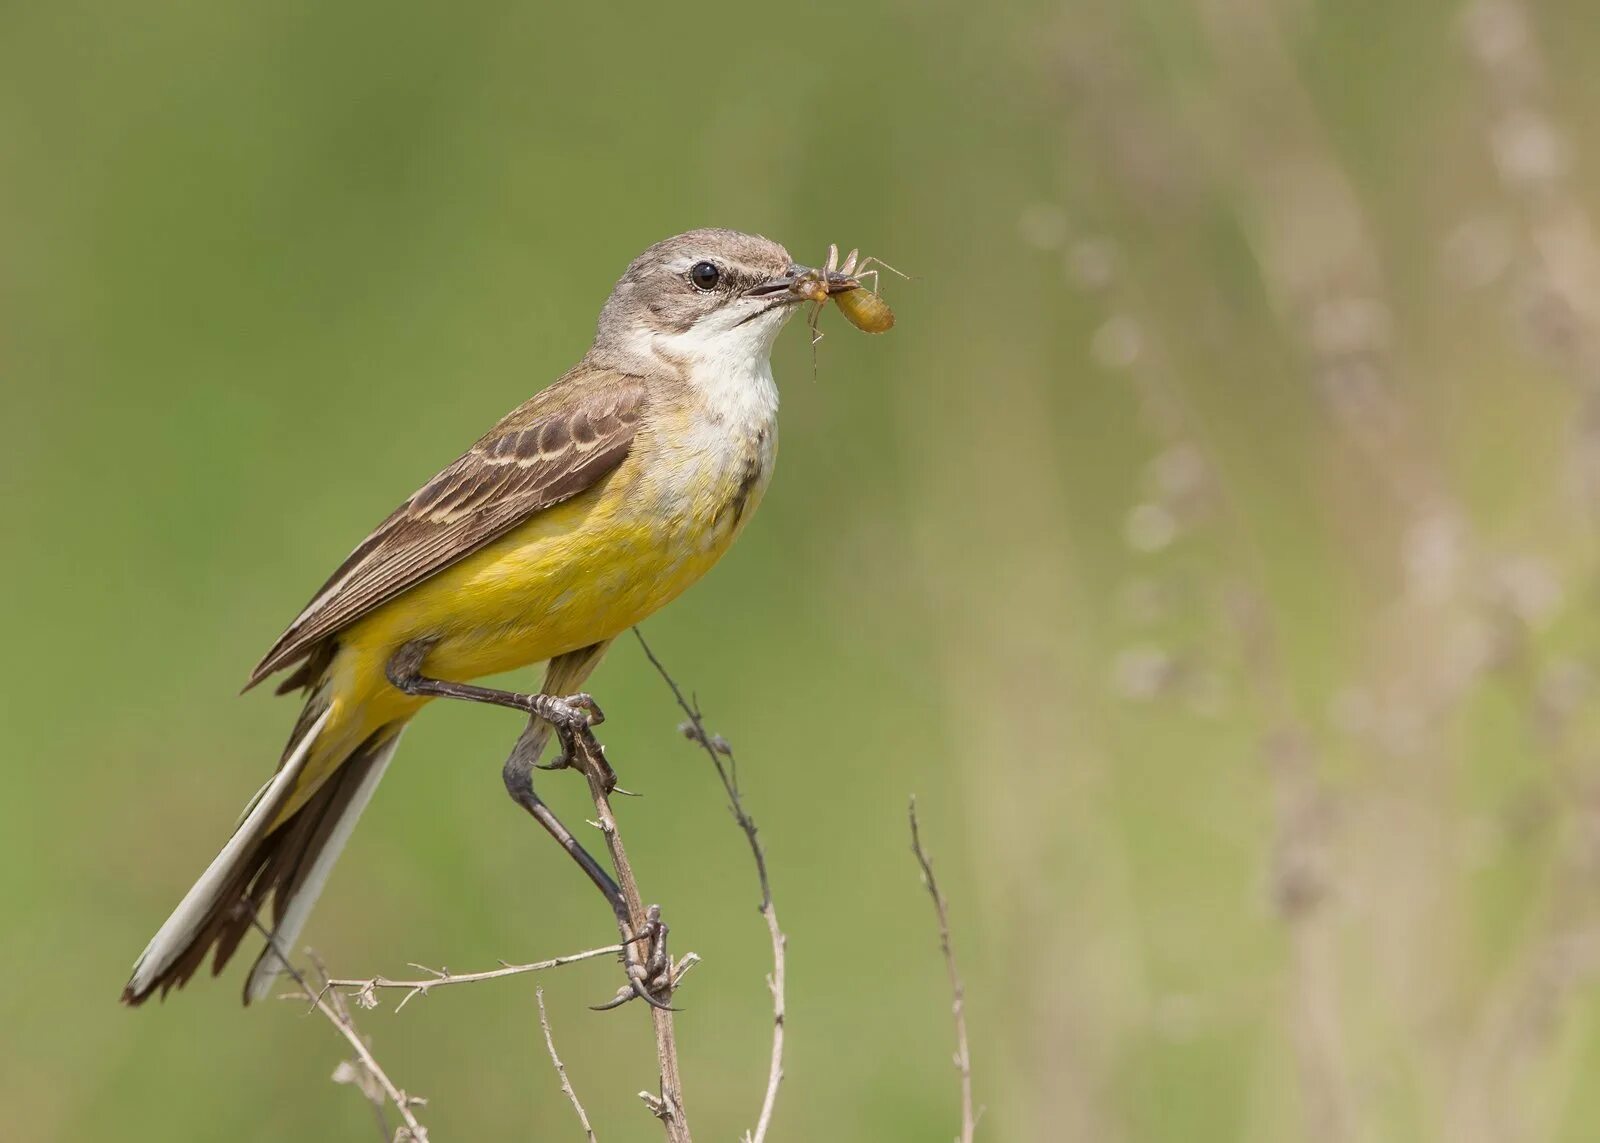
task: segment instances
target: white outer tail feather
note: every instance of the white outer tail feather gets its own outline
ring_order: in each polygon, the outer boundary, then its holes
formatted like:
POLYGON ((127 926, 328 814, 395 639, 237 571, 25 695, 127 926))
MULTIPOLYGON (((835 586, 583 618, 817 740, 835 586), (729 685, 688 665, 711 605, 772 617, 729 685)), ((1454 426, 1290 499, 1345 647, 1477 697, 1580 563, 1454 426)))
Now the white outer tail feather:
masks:
POLYGON ((246 987, 246 1002, 254 1002, 265 998, 279 976, 289 970, 281 954, 292 954, 294 946, 331 872, 332 868, 388 766, 403 732, 403 726, 378 752, 314 861, 312 868, 285 907, 282 921, 273 929, 268 946, 255 963, 246 987))
POLYGON ((252 851, 256 842, 265 835, 286 793, 304 767, 312 745, 330 717, 331 708, 322 713, 295 746, 287 760, 255 799, 231 838, 156 933, 136 961, 128 987, 135 995, 142 995, 160 978, 189 944, 212 909, 223 886, 229 881, 239 861, 252 851))

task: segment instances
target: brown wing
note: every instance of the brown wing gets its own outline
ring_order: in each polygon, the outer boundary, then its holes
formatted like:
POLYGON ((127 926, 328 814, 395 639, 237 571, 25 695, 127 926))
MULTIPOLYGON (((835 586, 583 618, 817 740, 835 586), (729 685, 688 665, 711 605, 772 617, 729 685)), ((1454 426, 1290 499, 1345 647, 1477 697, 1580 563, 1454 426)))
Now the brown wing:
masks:
POLYGON ((310 654, 322 640, 411 587, 500 536, 538 512, 583 492, 622 462, 632 443, 646 396, 642 382, 635 377, 581 367, 510 413, 467 452, 422 487, 354 550, 251 673, 246 689, 310 654))

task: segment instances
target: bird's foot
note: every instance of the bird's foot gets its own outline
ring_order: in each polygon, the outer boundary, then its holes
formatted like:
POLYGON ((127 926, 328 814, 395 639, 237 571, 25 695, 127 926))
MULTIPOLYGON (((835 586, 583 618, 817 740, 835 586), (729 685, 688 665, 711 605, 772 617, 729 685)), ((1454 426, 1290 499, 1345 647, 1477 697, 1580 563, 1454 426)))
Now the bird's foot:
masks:
POLYGON ((533 696, 529 712, 552 724, 560 746, 560 753, 548 763, 539 765, 538 769, 555 770, 579 767, 580 757, 590 760, 597 769, 602 790, 609 795, 617 786, 617 776, 605 757, 604 751, 592 734, 591 728, 604 722, 604 714, 593 697, 585 692, 562 697, 543 694, 533 696))
POLYGON ((667 944, 669 926, 662 920, 660 905, 649 905, 646 911, 646 922, 642 930, 629 944, 646 944, 648 950, 641 960, 635 961, 624 952, 627 980, 612 999, 593 1008, 597 1011, 614 1009, 637 997, 653 1007, 667 1011, 676 1011, 669 1004, 673 988, 673 967, 667 944))

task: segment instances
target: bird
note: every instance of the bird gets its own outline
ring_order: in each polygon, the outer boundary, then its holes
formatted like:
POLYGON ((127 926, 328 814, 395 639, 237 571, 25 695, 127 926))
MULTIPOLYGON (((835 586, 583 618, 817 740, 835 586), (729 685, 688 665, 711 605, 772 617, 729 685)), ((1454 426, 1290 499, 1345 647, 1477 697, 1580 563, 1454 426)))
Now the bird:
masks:
MULTIPOLYGON (((782 245, 757 235, 707 227, 653 244, 630 263, 601 309, 592 344, 577 365, 512 411, 397 508, 353 550, 256 665, 244 689, 286 670, 276 693, 303 692, 304 704, 273 775, 248 804, 233 834, 139 955, 120 999, 132 1006, 186 984, 209 956, 218 975, 270 904, 270 936, 244 983, 244 1003, 267 996, 362 812, 387 768, 407 725, 432 698, 459 692, 503 693, 463 685, 472 679, 546 662, 531 756, 536 759, 550 731, 586 724, 588 697, 577 693, 616 637, 665 605, 702 577, 727 551, 763 499, 776 459, 778 395, 770 360, 776 337, 813 291, 818 272, 796 264, 782 245)), ((858 284, 835 273, 829 286, 846 291, 858 284)))

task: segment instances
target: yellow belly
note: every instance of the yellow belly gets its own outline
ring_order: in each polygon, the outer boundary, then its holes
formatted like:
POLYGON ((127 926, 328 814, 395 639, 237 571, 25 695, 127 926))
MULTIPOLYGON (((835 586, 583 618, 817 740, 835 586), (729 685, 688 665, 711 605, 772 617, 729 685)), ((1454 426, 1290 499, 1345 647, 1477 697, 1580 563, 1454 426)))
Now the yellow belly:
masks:
POLYGON ((733 529, 721 528, 674 534, 656 520, 609 513, 593 493, 552 509, 422 584, 352 628, 343 640, 388 653, 417 637, 437 640, 422 666, 423 674, 464 681, 540 661, 617 635, 664 605, 704 575, 733 541, 733 529))
POLYGON ((427 676, 463 682, 535 663, 616 636, 659 609, 701 578, 729 547, 757 502, 764 479, 732 511, 736 485, 725 479, 700 480, 665 499, 628 464, 590 491, 548 510, 357 621, 338 635, 340 650, 330 670, 334 701, 344 708, 335 718, 349 747, 384 724, 408 716, 427 701, 404 695, 386 682, 385 667, 396 650, 413 640, 428 639, 433 644, 420 670, 427 676))

